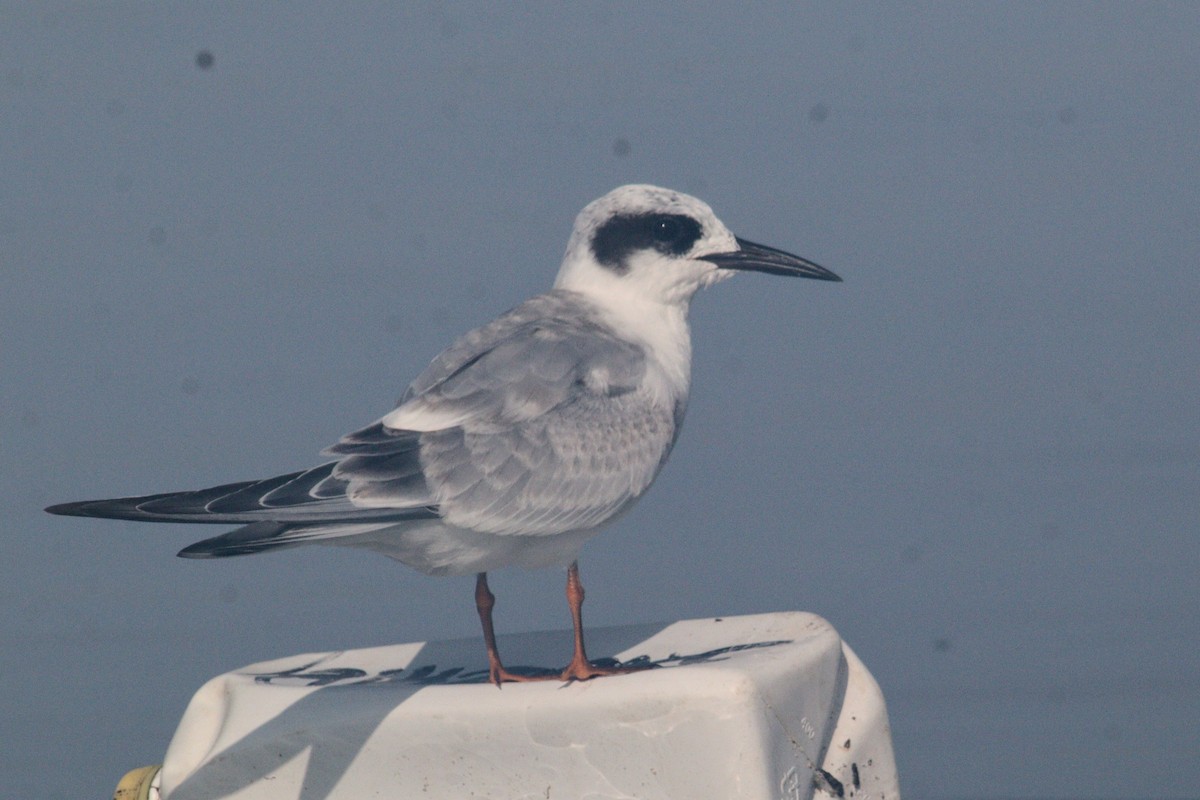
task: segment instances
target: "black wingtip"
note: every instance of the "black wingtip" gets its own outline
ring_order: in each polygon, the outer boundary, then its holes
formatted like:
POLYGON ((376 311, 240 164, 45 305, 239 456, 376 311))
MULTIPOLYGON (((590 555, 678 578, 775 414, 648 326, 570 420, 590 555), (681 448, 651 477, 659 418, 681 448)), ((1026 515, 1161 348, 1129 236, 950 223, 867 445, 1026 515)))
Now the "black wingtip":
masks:
POLYGON ((144 512, 139 508, 139 504, 151 498, 141 497, 131 497, 84 501, 52 505, 44 509, 47 513, 63 516, 140 521, 154 521, 153 516, 144 512))
POLYGON ((251 555, 271 550, 284 549, 296 545, 285 543, 286 544, 265 543, 254 545, 234 545, 214 546, 212 540, 206 540, 189 546, 179 551, 176 555, 181 558, 200 560, 215 559, 251 555))
POLYGON ((286 524, 265 521, 250 524, 221 535, 193 543, 177 553, 178 557, 192 559, 212 559, 248 555, 275 549, 282 549, 300 543, 280 537, 291 528, 286 524))
POLYGON ((210 550, 198 547, 197 543, 184 548, 177 553, 177 557, 188 559, 210 559, 219 557, 219 555, 214 553, 210 550))
POLYGON ((177 557, 188 559, 214 559, 254 554, 274 548, 269 544, 255 545, 239 545, 233 544, 219 545, 215 542, 222 537, 214 537, 214 539, 201 541, 188 546, 178 552, 177 557))
POLYGON ((63 516, 90 517, 97 516, 88 509, 98 501, 84 501, 82 502, 75 502, 52 505, 43 509, 48 513, 63 516))

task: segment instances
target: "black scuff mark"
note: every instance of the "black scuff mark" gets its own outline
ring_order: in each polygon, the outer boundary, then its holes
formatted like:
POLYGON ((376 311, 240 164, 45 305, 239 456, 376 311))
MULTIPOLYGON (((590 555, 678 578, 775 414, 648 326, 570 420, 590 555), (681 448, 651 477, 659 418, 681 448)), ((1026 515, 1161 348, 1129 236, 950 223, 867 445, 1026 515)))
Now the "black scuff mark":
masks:
POLYGON ((824 769, 818 768, 813 774, 813 779, 814 785, 818 790, 822 790, 836 797, 841 798, 845 797, 845 792, 844 785, 832 774, 824 769))

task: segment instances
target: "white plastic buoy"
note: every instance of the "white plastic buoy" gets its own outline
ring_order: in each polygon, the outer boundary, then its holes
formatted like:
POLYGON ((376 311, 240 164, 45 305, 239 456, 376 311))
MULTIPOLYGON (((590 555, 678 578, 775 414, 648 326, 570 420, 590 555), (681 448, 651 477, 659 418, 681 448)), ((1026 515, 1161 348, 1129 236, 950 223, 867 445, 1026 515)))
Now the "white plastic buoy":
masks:
MULTIPOLYGON (((589 650, 628 662, 654 663, 657 669, 578 683, 547 682, 489 685, 477 638, 295 656, 254 665, 212 679, 193 697, 149 794, 164 800, 291 800, 360 800, 364 798, 571 798, 697 799, 846 797, 899 800, 898 785, 883 695, 872 677, 826 621, 812 614, 794 612, 589 630, 589 650)), ((499 643, 508 666, 556 666, 571 641, 567 632, 505 636, 499 643)))

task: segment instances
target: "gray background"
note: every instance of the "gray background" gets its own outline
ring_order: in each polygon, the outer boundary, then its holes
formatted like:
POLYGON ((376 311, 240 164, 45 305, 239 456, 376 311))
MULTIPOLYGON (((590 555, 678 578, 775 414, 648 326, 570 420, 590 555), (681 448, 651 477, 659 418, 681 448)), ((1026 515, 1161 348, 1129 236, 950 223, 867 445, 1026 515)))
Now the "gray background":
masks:
MULTIPOLYGON (((550 285, 576 210, 621 182, 655 182, 702 196, 739 235, 800 253, 842 274, 841 286, 748 275, 698 296, 692 315, 696 358, 690 415, 672 461, 646 501, 583 551, 590 625, 805 608, 828 617, 869 665, 888 697, 903 785, 909 797, 1196 796, 1200 679, 1198 600, 1200 196, 1200 12, 1194 4, 995 4, 526 7, 254 4, 7 4, 0 5, 0 403, 4 556, 0 572, 4 791, 14 797, 103 798, 124 770, 158 760, 188 697, 208 676, 254 661, 299 652, 478 634, 469 579, 429 579, 372 554, 318 548, 203 564, 173 558, 177 548, 217 530, 52 518, 40 510, 50 502, 188 488, 310 466, 323 445, 384 413, 409 379, 450 339, 550 285)), ((494 575, 501 631, 563 628, 562 576, 555 571, 494 575)))

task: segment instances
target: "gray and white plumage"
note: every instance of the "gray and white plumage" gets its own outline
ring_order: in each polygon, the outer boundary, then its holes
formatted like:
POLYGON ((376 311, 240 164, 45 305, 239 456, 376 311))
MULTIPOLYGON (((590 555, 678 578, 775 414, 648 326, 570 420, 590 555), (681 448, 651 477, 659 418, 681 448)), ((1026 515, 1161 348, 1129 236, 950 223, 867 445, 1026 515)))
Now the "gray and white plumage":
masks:
POLYGON ((430 574, 463 575, 514 565, 546 566, 572 563, 584 541, 642 497, 666 461, 682 423, 689 393, 691 349, 686 310, 695 291, 745 269, 838 281, 838 277, 811 262, 734 237, 705 203, 681 193, 645 185, 623 186, 588 205, 577 218, 555 286, 460 339, 431 362, 389 414, 324 450, 333 460, 303 472, 195 491, 65 504, 48 509, 51 513, 151 521, 233 523, 243 527, 187 547, 179 555, 199 558, 238 555, 309 543, 368 547, 430 574))

